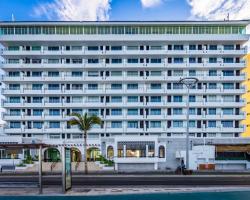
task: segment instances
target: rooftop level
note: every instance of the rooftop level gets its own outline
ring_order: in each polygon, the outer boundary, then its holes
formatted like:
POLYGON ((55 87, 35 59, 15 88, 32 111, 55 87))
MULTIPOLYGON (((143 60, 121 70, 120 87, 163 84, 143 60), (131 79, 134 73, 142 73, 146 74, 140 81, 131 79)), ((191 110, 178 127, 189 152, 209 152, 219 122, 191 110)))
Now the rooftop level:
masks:
POLYGON ((40 34, 49 35, 86 35, 121 34, 188 34, 246 34, 246 26, 250 23, 246 19, 241 21, 120 21, 98 22, 63 21, 51 21, 45 22, 40 21, 36 22, 0 22, 0 35, 42 35, 40 34))

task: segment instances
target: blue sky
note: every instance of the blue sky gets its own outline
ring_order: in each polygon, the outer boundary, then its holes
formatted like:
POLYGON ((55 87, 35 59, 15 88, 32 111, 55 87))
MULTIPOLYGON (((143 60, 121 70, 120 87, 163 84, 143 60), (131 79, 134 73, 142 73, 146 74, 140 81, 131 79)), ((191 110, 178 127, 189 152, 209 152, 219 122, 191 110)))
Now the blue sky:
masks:
MULTIPOLYGON (((159 6, 155 6, 151 8, 144 8, 139 0, 112 0, 110 4, 111 8, 109 11, 109 20, 182 20, 187 19, 190 15, 190 7, 186 0, 171 0, 163 1, 159 6)), ((0 20, 10 20, 13 12, 16 20, 47 20, 46 15, 38 16, 34 16, 33 9, 41 4, 50 3, 54 0, 0 0, 0 20)))
POLYGON ((250 0, 0 0, 0 20, 11 20, 11 15, 14 14, 15 20, 172 20, 205 19, 218 19, 223 20, 230 12, 230 19, 250 19, 250 0))

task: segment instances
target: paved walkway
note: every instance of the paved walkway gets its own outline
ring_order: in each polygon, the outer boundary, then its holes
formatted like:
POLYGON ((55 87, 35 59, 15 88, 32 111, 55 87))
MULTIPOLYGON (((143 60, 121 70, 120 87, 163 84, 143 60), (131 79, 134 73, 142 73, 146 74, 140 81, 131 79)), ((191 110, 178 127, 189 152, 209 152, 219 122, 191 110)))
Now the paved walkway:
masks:
MULTIPOLYGON (((105 195, 110 195, 129 194, 162 193, 179 193, 200 192, 209 192, 242 191, 250 191, 250 187, 222 187, 224 186, 218 187, 177 187, 153 186, 129 187, 103 187, 75 187, 64 195, 80 195, 84 196, 105 195)), ((0 188, 0 195, 23 196, 38 195, 38 188, 32 188, 25 186, 27 187, 13 188, 0 188)), ((46 195, 57 196, 63 195, 61 187, 44 187, 42 195, 46 195)))

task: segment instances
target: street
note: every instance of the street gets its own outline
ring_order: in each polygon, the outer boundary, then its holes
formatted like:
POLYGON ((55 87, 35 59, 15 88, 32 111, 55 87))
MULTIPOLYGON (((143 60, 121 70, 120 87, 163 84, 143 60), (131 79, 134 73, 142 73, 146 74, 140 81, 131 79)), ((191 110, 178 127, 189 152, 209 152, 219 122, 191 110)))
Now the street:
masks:
MULTIPOLYGON (((179 186, 183 185, 188 186, 243 186, 250 185, 250 175, 198 175, 186 176, 164 175, 73 175, 72 180, 72 185, 78 186, 83 185, 92 186, 96 185, 101 186, 113 186, 138 185, 155 185, 179 186)), ((38 182, 38 176, 36 175, 28 176, 30 175, 0 175, 0 186, 3 187, 10 185, 17 184, 23 185, 24 184, 36 185, 38 182)), ((61 185, 62 179, 60 175, 44 175, 43 178, 43 185, 61 185)))

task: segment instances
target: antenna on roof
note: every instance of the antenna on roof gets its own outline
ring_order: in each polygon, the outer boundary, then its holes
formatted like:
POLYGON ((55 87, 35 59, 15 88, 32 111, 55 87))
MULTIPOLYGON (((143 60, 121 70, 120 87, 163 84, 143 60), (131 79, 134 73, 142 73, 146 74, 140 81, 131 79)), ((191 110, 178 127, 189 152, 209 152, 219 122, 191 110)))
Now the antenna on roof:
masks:
POLYGON ((229 20, 229 16, 230 16, 228 12, 227 17, 228 22, 229 20))
POLYGON ((12 12, 12 22, 16 21, 15 20, 14 14, 12 12))

